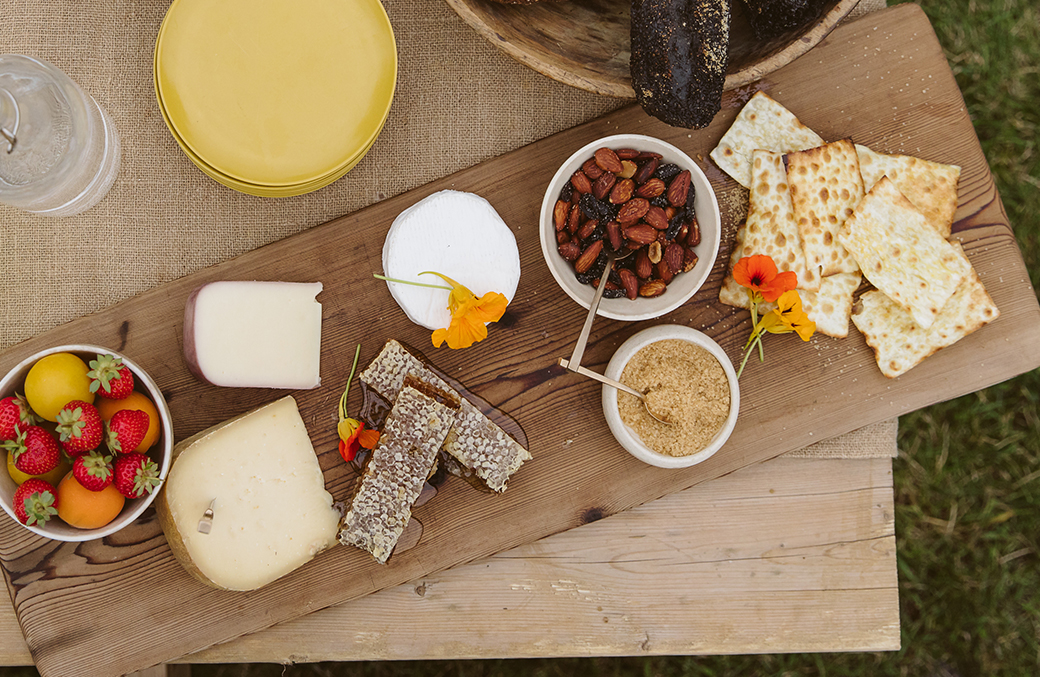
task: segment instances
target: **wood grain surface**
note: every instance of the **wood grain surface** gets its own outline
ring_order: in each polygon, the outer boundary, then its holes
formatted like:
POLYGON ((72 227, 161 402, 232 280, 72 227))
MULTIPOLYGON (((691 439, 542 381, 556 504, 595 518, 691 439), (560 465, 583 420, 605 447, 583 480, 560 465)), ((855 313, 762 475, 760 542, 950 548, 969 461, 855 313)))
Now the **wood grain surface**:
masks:
MULTIPOLYGON (((900 641, 891 462, 888 458, 848 460, 787 458, 757 464, 602 520, 290 621, 178 659, 187 663, 290 662, 518 657, 703 654, 814 651, 874 651, 899 649, 900 641)), ((32 659, 11 607, 0 603, 0 665, 30 664, 32 659)))
MULTIPOLYGON (((427 350, 434 363, 521 422, 534 455, 502 496, 481 495, 460 481, 446 483, 436 498, 415 512, 426 528, 419 544, 381 567, 356 548, 337 547, 281 580, 253 593, 225 593, 196 584, 174 561, 152 514, 107 539, 68 545, 39 538, 10 521, 0 523, 0 558, 23 632, 42 675, 128 673, 313 611, 545 537, 847 431, 999 382, 1040 365, 1040 309, 959 91, 927 19, 915 5, 902 5, 839 28, 815 50, 755 86, 771 93, 826 139, 850 137, 882 152, 903 152, 963 167, 954 230, 1002 313, 998 320, 895 380, 884 379, 858 332, 846 339, 769 337, 766 364, 753 363, 743 374, 741 416, 729 444, 707 462, 680 472, 643 466, 621 450, 603 424, 597 385, 552 365, 573 346, 585 313, 553 283, 540 255, 536 218, 544 189, 556 168, 574 149, 608 133, 640 132, 672 142, 698 159, 714 184, 723 208, 726 251, 741 211, 742 191, 705 159, 752 91, 731 91, 713 125, 697 132, 670 128, 631 107, 154 290, 31 339, 0 355, 0 370, 45 346, 85 341, 122 350, 150 372, 169 399, 178 439, 280 396, 277 391, 218 389, 195 381, 180 356, 183 302, 198 284, 224 279, 323 281, 322 388, 296 394, 333 496, 346 497, 354 479, 335 450, 336 403, 358 341, 365 361, 391 336, 417 346, 428 345, 429 333, 407 321, 373 273, 379 271, 382 237, 399 211, 438 189, 473 190, 490 201, 517 235, 524 274, 505 320, 492 327, 489 339, 465 351, 427 350)), ((690 325, 711 334, 735 358, 749 331, 747 313, 720 305, 715 298, 723 275, 722 256, 705 288, 687 305, 658 321, 690 325)), ((652 322, 628 324, 600 319, 593 328, 585 364, 601 370, 621 341, 652 322)))

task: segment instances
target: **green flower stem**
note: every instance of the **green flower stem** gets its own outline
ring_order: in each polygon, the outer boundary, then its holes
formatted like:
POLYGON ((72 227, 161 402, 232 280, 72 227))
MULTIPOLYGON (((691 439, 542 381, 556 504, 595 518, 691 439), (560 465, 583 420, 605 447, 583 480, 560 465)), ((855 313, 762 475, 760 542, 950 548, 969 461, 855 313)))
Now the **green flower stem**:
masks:
POLYGON ((439 289, 443 289, 448 291, 452 291, 452 288, 439 285, 409 281, 387 277, 382 275, 374 274, 373 277, 380 280, 408 285, 415 286, 439 289))
POLYGON ((351 370, 348 379, 347 385, 344 392, 339 401, 339 420, 342 421, 348 418, 347 413, 347 400, 350 386, 354 376, 358 362, 360 353, 360 344, 358 344, 356 348, 355 354, 351 370))
POLYGON ((757 345, 758 351, 759 349, 760 361, 764 361, 764 350, 762 346, 762 333, 754 333, 749 341, 749 347, 746 347, 744 351, 744 357, 737 372, 737 378, 739 379, 742 373, 748 359, 757 345))

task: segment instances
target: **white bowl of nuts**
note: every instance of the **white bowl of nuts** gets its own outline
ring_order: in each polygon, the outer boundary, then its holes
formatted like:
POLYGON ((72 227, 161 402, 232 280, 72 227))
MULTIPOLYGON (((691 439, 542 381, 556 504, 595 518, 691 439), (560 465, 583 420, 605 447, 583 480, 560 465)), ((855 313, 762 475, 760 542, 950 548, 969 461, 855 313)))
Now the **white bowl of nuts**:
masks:
POLYGON ((739 386, 732 362, 716 342, 700 331, 681 325, 659 325, 636 333, 620 346, 608 364, 605 375, 646 394, 646 407, 634 396, 604 384, 602 392, 602 405, 608 426, 619 443, 636 458, 651 465, 664 468, 684 468, 700 463, 714 455, 728 440, 736 424, 740 402, 739 386), (647 409, 668 422, 664 423, 651 416, 647 409))
POLYGON ((540 237, 543 254, 551 273, 564 291, 584 308, 589 308, 610 251, 617 257, 597 314, 612 319, 634 321, 658 317, 676 309, 692 297, 707 280, 718 254, 721 230, 718 204, 711 185, 697 164, 677 147, 652 137, 623 133, 594 141, 575 152, 558 170, 546 190, 540 213, 540 237))

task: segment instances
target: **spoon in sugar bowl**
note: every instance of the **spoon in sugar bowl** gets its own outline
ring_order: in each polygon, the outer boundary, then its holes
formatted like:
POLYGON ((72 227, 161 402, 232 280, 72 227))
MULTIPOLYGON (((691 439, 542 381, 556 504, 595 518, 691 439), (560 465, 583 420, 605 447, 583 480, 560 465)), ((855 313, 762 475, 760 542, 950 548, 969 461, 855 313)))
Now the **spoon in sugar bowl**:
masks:
POLYGON ((559 358, 558 364, 571 371, 593 379, 638 398, 642 403, 649 416, 661 423, 667 425, 671 425, 671 421, 660 415, 654 413, 650 408, 646 398, 646 394, 634 389, 615 380, 581 366, 581 360, 588 341, 592 325, 605 290, 607 280, 612 269, 614 262, 625 258, 633 253, 631 250, 617 257, 613 252, 608 254, 605 266, 592 300, 588 314, 570 359, 559 358))

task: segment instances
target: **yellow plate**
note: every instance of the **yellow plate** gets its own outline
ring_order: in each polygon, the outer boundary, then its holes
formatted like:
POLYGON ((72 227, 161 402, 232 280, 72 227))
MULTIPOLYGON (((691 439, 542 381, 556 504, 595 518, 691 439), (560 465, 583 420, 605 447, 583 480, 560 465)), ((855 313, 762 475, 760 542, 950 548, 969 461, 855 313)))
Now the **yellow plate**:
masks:
POLYGON ((153 73, 153 82, 161 115, 175 141, 188 158, 206 175, 225 186, 240 192, 261 197, 287 197, 305 194, 321 188, 339 179, 360 162, 374 144, 375 140, 367 147, 363 149, 351 163, 331 174, 308 183, 282 187, 268 187, 239 181, 222 173, 210 166, 190 149, 179 136, 171 124, 156 82, 156 77, 153 73))
POLYGON ((213 170, 247 185, 283 189, 322 182, 352 167, 374 142, 388 114, 396 83, 397 57, 392 28, 379 0, 174 0, 159 32, 155 53, 157 92, 172 132, 213 170))

